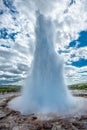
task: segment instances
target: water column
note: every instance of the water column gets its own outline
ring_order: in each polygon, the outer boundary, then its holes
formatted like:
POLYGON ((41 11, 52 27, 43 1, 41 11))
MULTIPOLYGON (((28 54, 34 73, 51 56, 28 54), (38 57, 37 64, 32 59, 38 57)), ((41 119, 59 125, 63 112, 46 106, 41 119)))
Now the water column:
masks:
POLYGON ((38 12, 37 13, 36 18, 37 16, 35 32, 36 34, 36 41, 35 43, 36 47, 34 55, 34 57, 31 68, 31 71, 25 82, 25 84, 23 87, 22 91, 22 95, 19 97, 10 102, 10 107, 21 112, 22 114, 37 113, 56 113, 60 114, 64 113, 67 109, 71 108, 73 103, 73 99, 66 86, 64 81, 63 66, 63 61, 59 55, 55 52, 54 45, 54 27, 53 23, 50 18, 47 18, 43 15, 38 12), (15 104, 17 105, 12 105, 15 104))

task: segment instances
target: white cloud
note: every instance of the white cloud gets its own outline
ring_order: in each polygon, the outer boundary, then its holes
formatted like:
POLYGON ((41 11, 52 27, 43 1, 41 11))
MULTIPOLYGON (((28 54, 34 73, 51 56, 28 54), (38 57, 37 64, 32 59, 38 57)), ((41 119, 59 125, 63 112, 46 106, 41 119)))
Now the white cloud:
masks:
POLYGON ((29 56, 27 56, 13 49, 9 48, 10 49, 6 48, 0 47, 0 83, 5 83, 3 84, 12 83, 10 84, 17 82, 21 80, 24 80, 26 77, 30 67, 31 61, 32 60, 30 56, 30 59, 29 56))
POLYGON ((63 58, 64 56, 65 62, 66 62, 70 64, 73 62, 79 61, 81 59, 86 59, 87 61, 87 47, 75 48, 74 49, 73 47, 69 49, 68 52, 69 53, 62 53, 63 58), (74 55, 74 56, 73 57, 73 55, 74 55))
POLYGON ((66 65, 65 68, 65 75, 67 83, 68 84, 82 83, 86 82, 87 84, 87 66, 81 67, 79 68, 74 66, 68 65, 66 65))
MULTIPOLYGON (((7 76, 11 75, 15 75, 19 77, 19 79, 25 76, 26 77, 27 72, 26 68, 28 69, 30 66, 33 56, 33 54, 35 46, 34 41, 35 43, 35 34, 34 30, 35 24, 35 11, 39 9, 40 11, 46 15, 46 17, 51 17, 54 22, 55 26, 55 37, 56 35, 55 42, 55 47, 57 51, 59 49, 65 51, 67 47, 72 40, 78 39, 79 35, 79 31, 80 32, 84 30, 87 30, 87 0, 77 0, 76 3, 75 3, 70 6, 69 7, 70 0, 60 0, 62 1, 54 0, 38 0, 31 0, 33 1, 27 0, 14 0, 14 5, 19 13, 18 14, 14 14, 15 20, 13 20, 12 15, 13 14, 9 13, 9 9, 5 7, 5 6, 2 1, 3 0, 0 0, 0 8, 4 10, 4 14, 0 16, 0 28, 4 27, 8 29, 8 33, 17 32, 19 33, 15 36, 15 41, 12 41, 12 39, 0 39, 0 46, 3 42, 4 45, 9 45, 12 47, 10 48, 0 47, 0 69, 2 77, 5 77, 5 72, 7 76)), ((81 58, 87 59, 87 47, 80 48, 74 47, 76 48, 71 48, 67 49, 67 53, 62 53, 63 58, 64 56, 64 61, 70 65, 73 61, 77 61, 81 58), (73 53, 76 56, 72 57, 73 53)), ((83 77, 79 72, 81 68, 74 67, 69 65, 67 71, 66 75, 69 80, 71 75, 72 79, 73 82, 73 80, 77 82, 76 79, 79 81, 83 80, 83 77)), ((85 76, 84 80, 86 80, 85 76)), ((83 67, 82 70, 83 72, 83 67)))

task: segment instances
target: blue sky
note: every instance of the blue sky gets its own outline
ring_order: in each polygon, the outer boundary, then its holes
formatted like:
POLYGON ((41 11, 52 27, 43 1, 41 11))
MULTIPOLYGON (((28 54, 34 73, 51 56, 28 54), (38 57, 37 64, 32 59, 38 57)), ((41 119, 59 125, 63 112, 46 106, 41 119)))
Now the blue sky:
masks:
MULTIPOLYGON (((78 41, 77 49, 78 48, 87 47, 87 31, 83 31, 79 33, 81 34, 80 35, 78 39, 73 41, 69 43, 69 47, 75 47, 78 41)), ((72 65, 78 67, 87 66, 87 58, 86 60, 83 56, 83 58, 78 58, 80 59, 74 62, 72 62, 72 65)), ((75 54, 73 54, 72 57, 75 57, 75 54)), ((83 51, 83 53, 84 53, 84 52, 83 51)))
MULTIPOLYGON (((77 40, 74 40, 70 42, 65 51, 59 50, 59 53, 62 54, 63 53, 67 53, 69 48, 71 48, 72 47, 77 49, 81 48, 85 47, 83 48, 87 47, 87 31, 83 31, 79 33, 79 36, 77 40), (78 45, 77 43, 78 41, 78 45)), ((81 59, 80 57, 77 61, 73 61, 72 63, 72 66, 80 67, 85 66, 87 66, 87 58, 86 60, 83 56, 81 59)), ((71 57, 75 57, 76 56, 75 53, 71 55, 71 57)), ((85 53, 84 51, 83 53, 85 53)))
POLYGON ((0 84, 23 84, 23 83, 27 76, 31 68, 31 64, 33 57, 34 50, 35 44, 35 34, 34 30, 35 26, 35 10, 39 9, 47 18, 49 15, 54 22, 56 27, 55 30, 55 51, 56 51, 61 55, 64 60, 64 70, 65 79, 67 84, 78 83, 82 82, 87 82, 87 5, 87 1, 85 0, 79 1, 81 0, 73 0, 69 1, 63 0, 58 3, 55 3, 58 1, 54 0, 49 1, 45 1, 40 0, 39 4, 37 0, 29 3, 29 0, 21 1, 13 0, 0 0, 0 84), (55 5, 59 5, 56 8, 55 5), (47 5, 48 2, 49 8, 47 5), (50 13, 51 10, 51 15, 50 13))

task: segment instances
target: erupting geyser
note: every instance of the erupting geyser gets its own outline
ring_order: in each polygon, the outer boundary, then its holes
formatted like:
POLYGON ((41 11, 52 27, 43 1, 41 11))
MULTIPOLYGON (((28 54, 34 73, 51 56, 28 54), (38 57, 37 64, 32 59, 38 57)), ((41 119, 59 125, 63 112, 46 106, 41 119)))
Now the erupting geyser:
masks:
POLYGON ((38 113, 56 113, 61 115, 64 114, 65 111, 70 110, 74 107, 76 102, 74 98, 69 92, 65 84, 63 74, 63 62, 60 57, 55 51, 54 46, 54 29, 51 19, 47 18, 43 15, 38 12, 37 14, 36 27, 35 31, 36 33, 36 47, 34 55, 34 59, 32 63, 31 71, 28 77, 22 90, 22 94, 21 96, 14 99, 10 102, 9 103, 9 107, 12 109, 19 111, 23 114, 38 113))

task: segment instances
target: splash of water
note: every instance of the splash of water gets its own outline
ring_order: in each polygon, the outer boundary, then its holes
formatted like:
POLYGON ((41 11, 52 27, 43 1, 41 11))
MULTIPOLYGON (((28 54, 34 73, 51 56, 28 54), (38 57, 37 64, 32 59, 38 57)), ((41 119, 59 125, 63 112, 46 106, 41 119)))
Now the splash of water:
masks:
POLYGON ((38 12, 37 14, 36 29, 35 28, 36 36, 36 49, 34 55, 34 59, 32 63, 32 66, 31 71, 26 81, 22 91, 22 95, 21 96, 14 99, 10 102, 9 103, 9 107, 15 110, 19 111, 23 114, 38 113, 53 113, 64 114, 65 111, 69 110, 74 107, 75 103, 74 99, 70 93, 69 92, 65 84, 63 74, 63 61, 62 61, 60 56, 55 52, 54 45, 54 29, 52 21, 48 18, 44 17, 43 15, 38 12))

